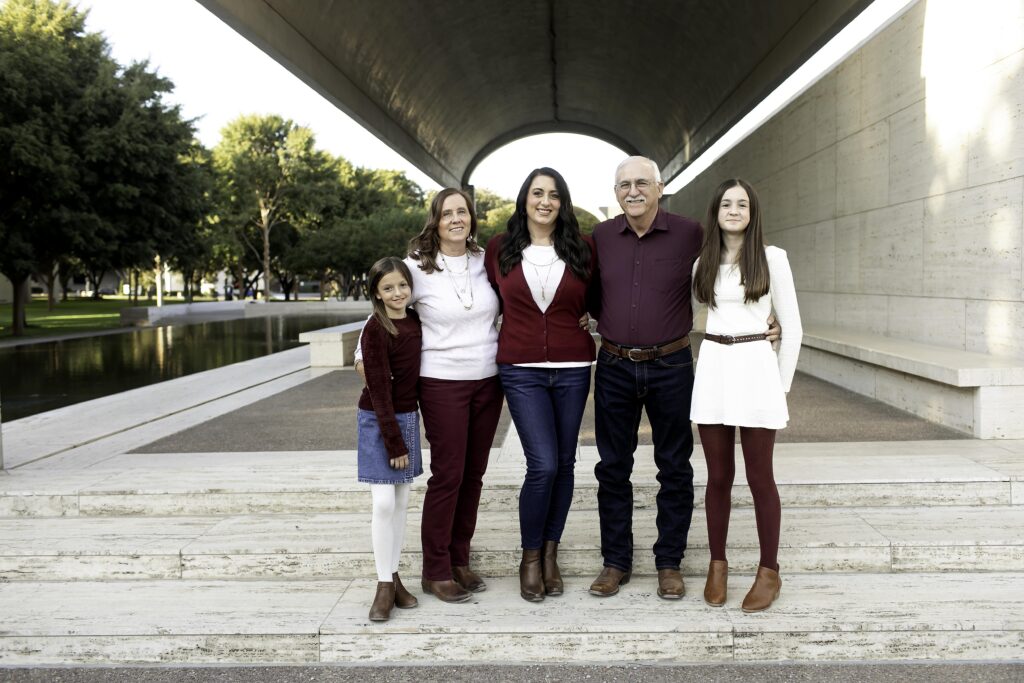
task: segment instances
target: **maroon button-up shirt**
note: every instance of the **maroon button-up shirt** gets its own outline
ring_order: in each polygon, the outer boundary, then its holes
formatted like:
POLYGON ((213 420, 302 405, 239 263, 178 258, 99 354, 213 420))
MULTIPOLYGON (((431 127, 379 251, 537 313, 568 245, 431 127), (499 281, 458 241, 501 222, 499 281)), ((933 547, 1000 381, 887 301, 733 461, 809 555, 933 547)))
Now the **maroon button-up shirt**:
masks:
POLYGON ((663 344, 683 337, 692 330, 693 316, 691 305, 691 272, 702 242, 702 229, 698 222, 659 209, 651 228, 640 238, 628 225, 625 214, 598 224, 593 231, 598 257, 600 292, 600 308, 595 311, 599 322, 597 329, 603 338, 621 346, 649 346, 663 344))

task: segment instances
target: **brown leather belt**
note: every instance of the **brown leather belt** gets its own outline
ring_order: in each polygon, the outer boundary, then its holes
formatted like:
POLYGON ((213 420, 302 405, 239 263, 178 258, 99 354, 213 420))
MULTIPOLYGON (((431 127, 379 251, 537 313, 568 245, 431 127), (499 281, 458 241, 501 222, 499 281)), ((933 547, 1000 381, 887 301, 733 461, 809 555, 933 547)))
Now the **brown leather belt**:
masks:
POLYGON ((625 347, 616 345, 604 339, 601 342, 601 348, 611 354, 636 362, 647 361, 657 359, 685 348, 691 344, 688 335, 677 340, 661 345, 646 347, 625 347))
POLYGON ((705 334, 704 339, 724 345, 732 345, 738 343, 742 343, 760 341, 766 341, 765 333, 754 334, 738 336, 728 335, 705 334))

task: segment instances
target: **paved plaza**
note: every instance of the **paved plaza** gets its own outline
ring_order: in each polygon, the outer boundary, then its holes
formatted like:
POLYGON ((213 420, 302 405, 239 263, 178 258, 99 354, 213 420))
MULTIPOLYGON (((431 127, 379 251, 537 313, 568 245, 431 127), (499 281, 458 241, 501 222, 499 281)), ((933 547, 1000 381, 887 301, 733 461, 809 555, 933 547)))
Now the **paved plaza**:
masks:
MULTIPOLYGON (((423 595, 419 609, 396 612, 388 623, 372 624, 366 615, 373 588, 368 491, 356 482, 352 409, 360 385, 352 370, 311 370, 306 347, 20 420, 3 427, 7 472, 0 476, 0 665, 111 664, 233 665, 274 664, 396 665, 509 664, 682 666, 702 663, 941 660, 1020 660, 1024 651, 1024 442, 972 440, 872 402, 846 401, 844 391, 801 376, 793 391, 794 439, 777 444, 776 474, 784 507, 781 553, 783 596, 768 613, 745 615, 737 608, 757 563, 757 541, 749 494, 740 471, 730 537, 731 593, 725 609, 710 608, 700 598, 708 555, 702 500, 706 473, 699 444, 693 454, 698 501, 686 559, 687 596, 679 602, 658 600, 650 547, 654 539, 654 471, 648 444, 639 445, 634 480, 637 574, 615 599, 594 599, 586 590, 601 564, 593 467, 598 457, 585 421, 578 458, 576 493, 559 557, 567 575, 566 595, 536 604, 519 599, 515 578, 519 551, 516 505, 525 466, 517 436, 505 417, 491 454, 472 561, 490 585, 469 604, 449 605, 423 595), (833 428, 845 440, 809 441, 805 437, 833 428)), ((403 571, 417 594, 420 559, 416 538, 425 477, 414 486, 403 571)))

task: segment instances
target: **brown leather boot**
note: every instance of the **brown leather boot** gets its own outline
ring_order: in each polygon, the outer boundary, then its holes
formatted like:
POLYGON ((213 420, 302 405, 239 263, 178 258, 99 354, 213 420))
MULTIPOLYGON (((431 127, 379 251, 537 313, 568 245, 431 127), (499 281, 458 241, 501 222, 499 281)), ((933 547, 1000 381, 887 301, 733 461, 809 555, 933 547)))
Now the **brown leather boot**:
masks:
POLYGON ((422 579, 421 585, 425 593, 432 594, 442 601, 452 603, 460 603, 468 601, 474 596, 463 588, 453 580, 435 581, 426 579, 422 579))
POLYGON ((609 597, 617 594, 621 585, 627 584, 631 577, 631 572, 627 571, 625 572, 616 568, 605 566, 592 584, 589 590, 590 594, 600 597, 609 597))
POLYGON ((741 604, 743 612, 748 613, 763 611, 771 606, 774 600, 778 598, 781 588, 781 579, 777 571, 759 565, 754 583, 741 604))
POLYGON ((682 598, 685 594, 685 586, 684 581, 679 570, 671 568, 658 569, 658 585, 657 594, 660 598, 670 600, 677 600, 682 598))
POLYGON ((391 610, 395 603, 395 584, 392 582, 384 582, 380 581, 377 585, 376 593, 369 614, 370 621, 380 622, 389 620, 391 610))
POLYGON ((542 548, 542 573, 545 592, 548 596, 559 596, 563 594, 564 586, 563 582, 557 562, 558 541, 545 541, 542 548))
POLYGON ((461 587, 468 591, 475 593, 486 590, 486 582, 467 566, 453 566, 452 569, 453 578, 461 587))
POLYGON ((721 560, 712 560, 709 566, 704 593, 704 600, 709 606, 722 607, 726 601, 727 595, 727 587, 728 565, 727 561, 721 560))
POLYGON ((533 602, 538 602, 544 600, 544 586, 541 567, 541 549, 524 549, 519 571, 520 581, 520 592, 523 599, 533 602))
POLYGON ((407 590, 402 583, 397 571, 392 577, 395 588, 395 606, 401 609, 408 609, 418 607, 418 599, 407 590))

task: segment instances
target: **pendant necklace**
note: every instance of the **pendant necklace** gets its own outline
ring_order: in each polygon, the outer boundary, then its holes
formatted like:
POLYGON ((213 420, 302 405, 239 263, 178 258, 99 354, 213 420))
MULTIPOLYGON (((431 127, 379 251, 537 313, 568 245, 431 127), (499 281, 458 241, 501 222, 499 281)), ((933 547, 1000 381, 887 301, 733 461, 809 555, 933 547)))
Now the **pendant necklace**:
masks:
POLYGON ((524 249, 522 258, 532 266, 537 276, 541 290, 541 300, 546 302, 546 289, 553 265, 560 260, 557 254, 548 262, 539 264, 532 261, 527 257, 524 249), (542 281, 539 268, 546 268, 545 276, 542 281))
POLYGON ((457 272, 459 276, 465 274, 462 286, 460 287, 445 255, 441 252, 441 258, 444 264, 445 270, 459 300, 465 310, 471 310, 474 304, 474 297, 470 272, 469 254, 467 250, 466 256, 466 266, 465 270, 457 272), (468 292, 468 304, 466 299, 467 290, 468 292))

